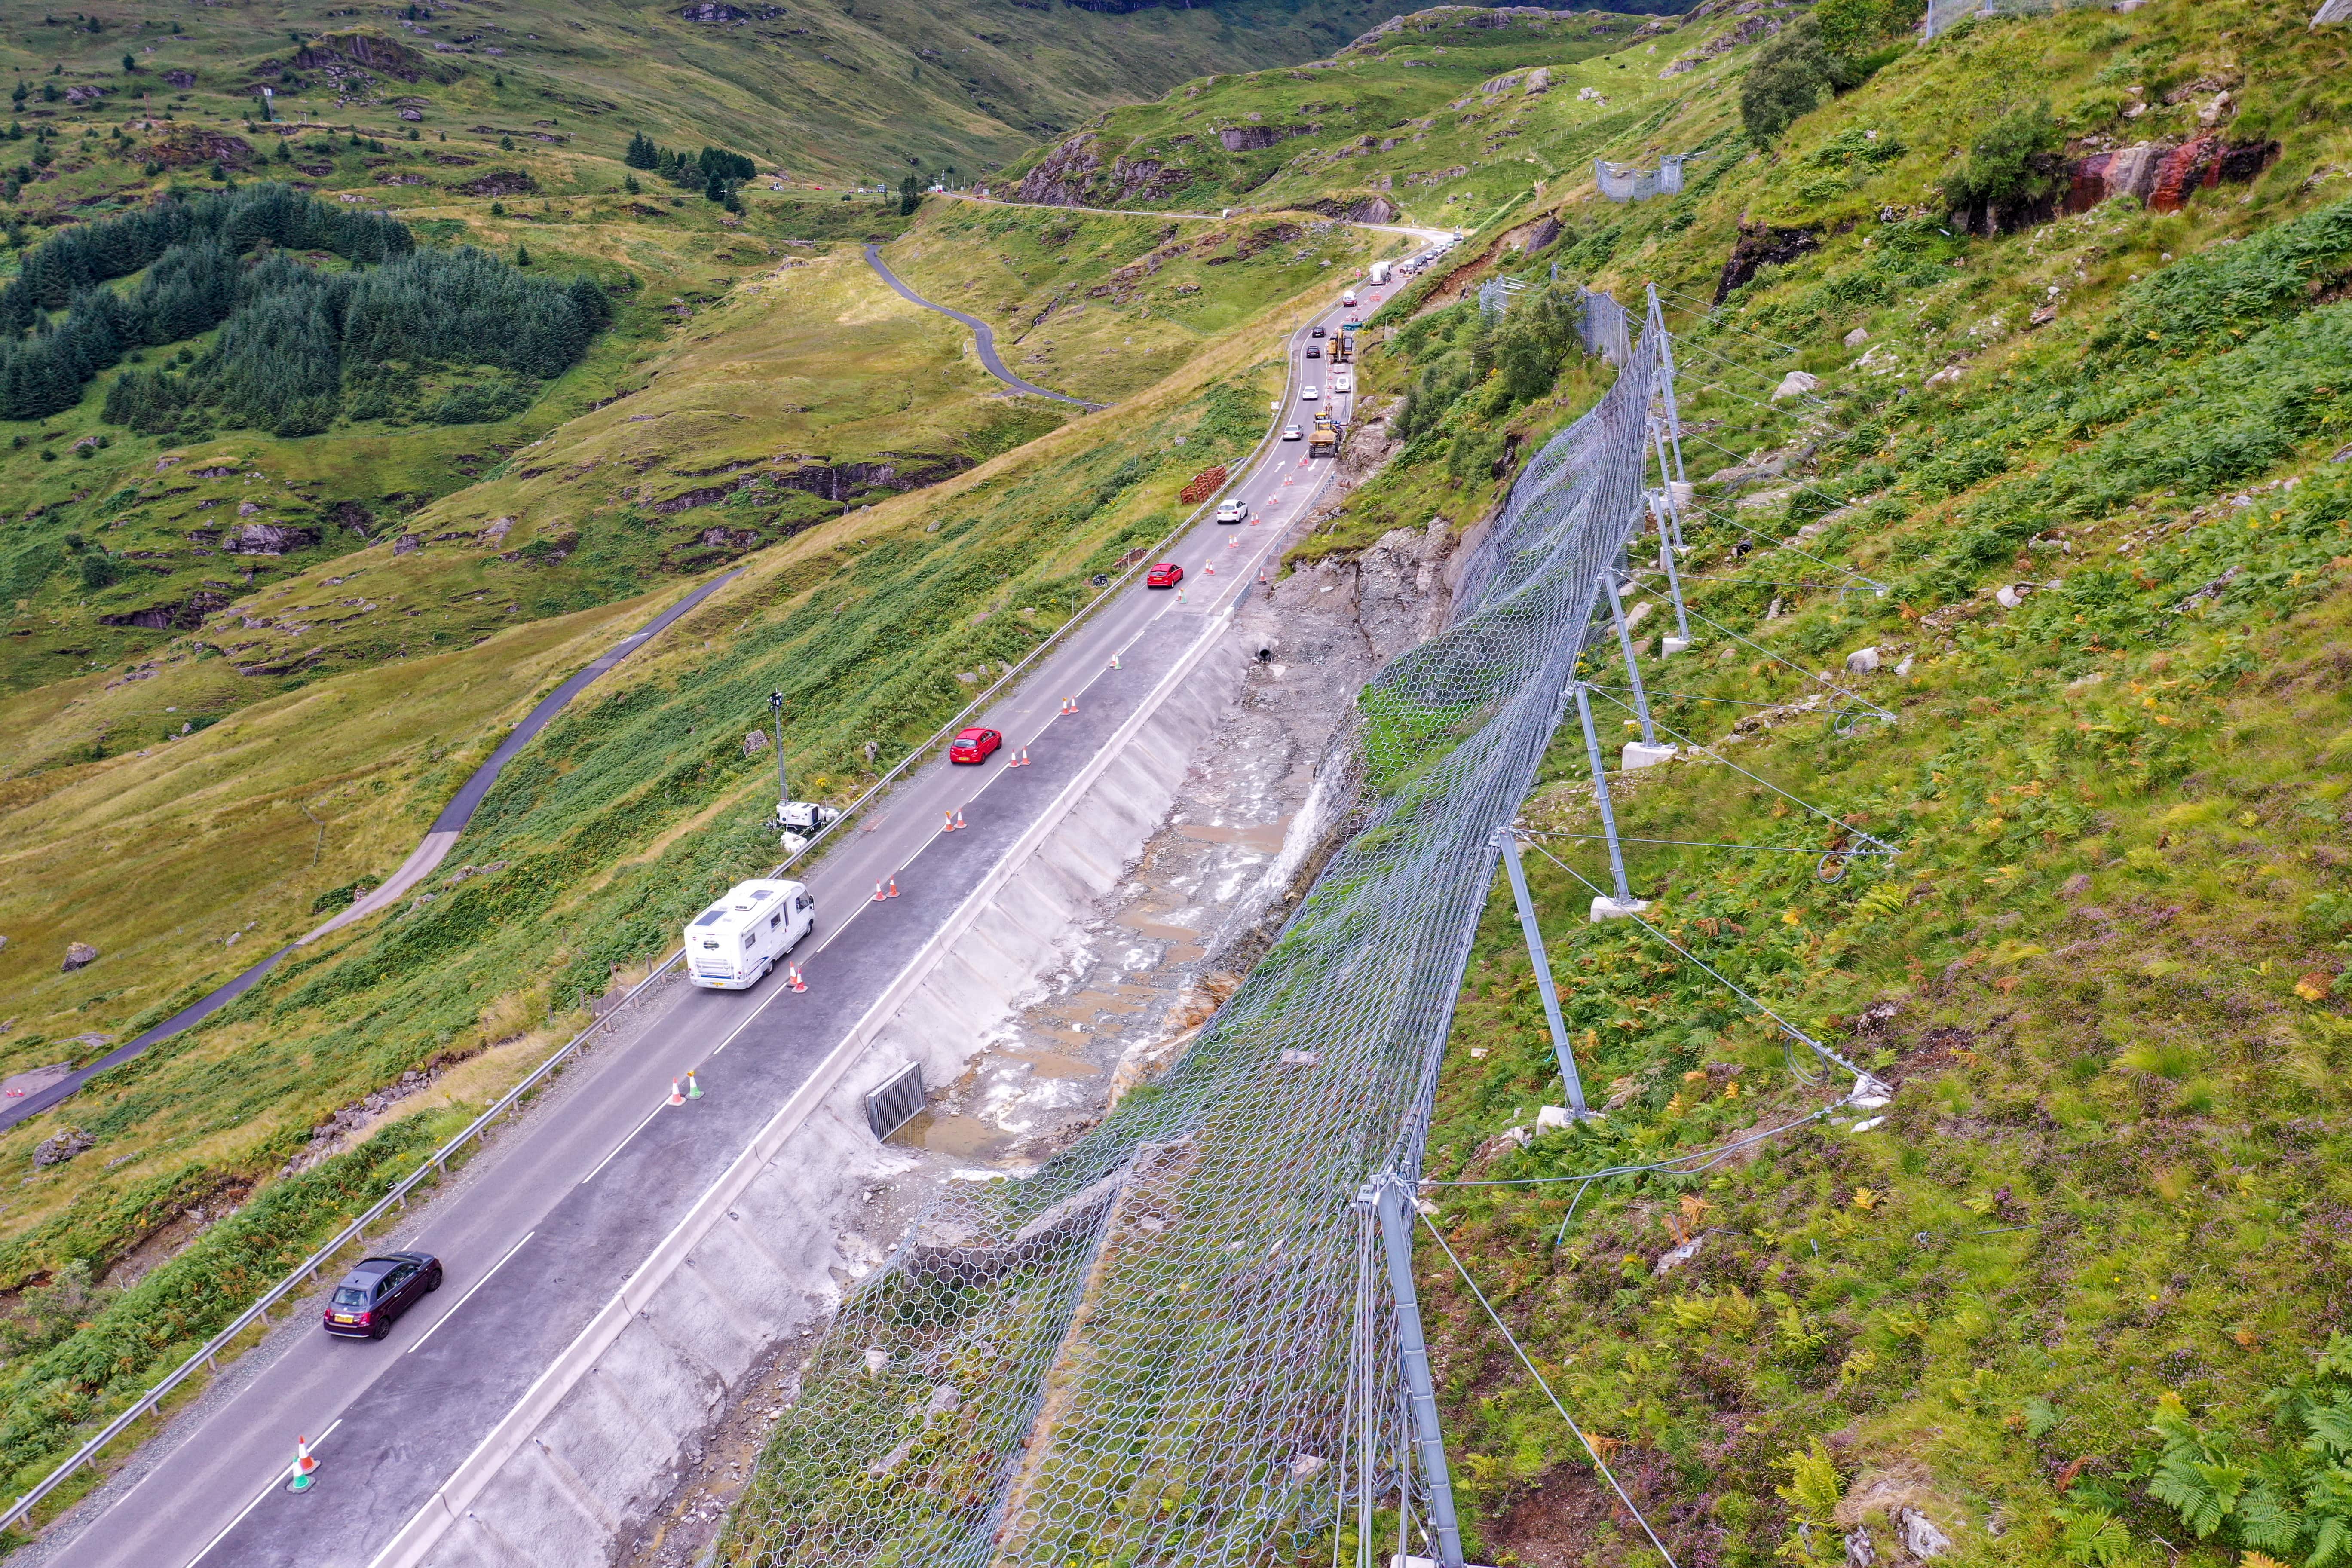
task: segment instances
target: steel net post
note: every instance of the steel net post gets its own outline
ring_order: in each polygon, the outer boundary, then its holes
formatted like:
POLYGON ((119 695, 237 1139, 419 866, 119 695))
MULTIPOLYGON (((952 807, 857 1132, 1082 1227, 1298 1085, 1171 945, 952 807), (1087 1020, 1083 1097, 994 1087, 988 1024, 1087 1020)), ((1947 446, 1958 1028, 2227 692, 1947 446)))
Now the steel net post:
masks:
POLYGON ((1412 1271, 1412 1189, 1405 1177, 1391 1170, 1376 1178, 1372 1185, 1385 1247, 1388 1276, 1394 1305, 1401 1370, 1428 1497, 1429 1528, 1441 1568, 1465 1568, 1433 1384, 1412 1271))
POLYGON ((1580 1121, 1589 1115, 1578 1069, 1575 1064, 1548 956, 1528 887, 1516 834, 1506 827, 1496 833, 1523 932, 1535 973, 1571 1116, 1580 1121))
POLYGON ((1625 851, 1617 844, 1617 814, 1609 808, 1609 773, 1601 766, 1601 737, 1592 730, 1592 700, 1583 681, 1576 682, 1576 721, 1584 727, 1584 755, 1592 763, 1592 798, 1601 804, 1601 836, 1609 841, 1609 874, 1617 879, 1617 897, 1620 903, 1633 897, 1633 888, 1625 881, 1625 851))
POLYGON ((1655 745, 1655 733, 1628 625, 1626 620, 1614 563, 1601 573, 1601 581, 1610 602, 1613 623, 1634 701, 1636 714, 1644 745, 1655 745))

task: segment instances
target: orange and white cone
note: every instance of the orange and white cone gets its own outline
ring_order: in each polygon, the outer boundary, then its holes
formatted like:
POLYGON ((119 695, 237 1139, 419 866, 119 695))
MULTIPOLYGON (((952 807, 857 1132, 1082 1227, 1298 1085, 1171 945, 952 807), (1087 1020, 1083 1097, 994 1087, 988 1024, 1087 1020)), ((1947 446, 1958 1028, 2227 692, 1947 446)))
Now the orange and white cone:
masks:
POLYGON ((1028 765, 1029 761, 1025 746, 1017 749, 1004 765, 1008 768, 1014 768, 1028 765))
POLYGON ((952 814, 951 824, 952 829, 961 830, 966 826, 963 811, 959 807, 952 814))
POLYGON ((899 896, 895 880, 895 875, 888 879, 887 898, 894 899, 899 896))
POLYGON ((673 1078, 671 1091, 666 1103, 670 1106, 681 1106, 688 1102, 682 1089, 680 1080, 673 1078))
POLYGON ((884 884, 880 881, 877 882, 873 901, 883 901, 887 896, 884 890, 884 884))
POLYGON ((1109 666, 1110 669, 1117 670, 1121 668, 1119 654, 1115 652, 1111 657, 1109 666))
POLYGON ((296 1458, 289 1471, 289 1489, 299 1491, 308 1490, 313 1483, 319 1463, 312 1455, 306 1436, 298 1436, 296 1458))
POLYGON ((808 989, 808 982, 801 978, 801 966, 796 963, 786 963, 784 967, 784 988, 789 991, 804 991, 808 989))
MULTIPOLYGON (((1064 716, 1074 715, 1077 710, 1076 697, 1072 696, 1066 699, 1059 711, 1060 715, 1064 716)), ((1181 597, 1181 591, 1180 588, 1179 593, 1181 597)))
POLYGON ((941 831, 944 833, 955 831, 959 825, 956 819, 956 814, 952 811, 943 811, 943 826, 941 831))

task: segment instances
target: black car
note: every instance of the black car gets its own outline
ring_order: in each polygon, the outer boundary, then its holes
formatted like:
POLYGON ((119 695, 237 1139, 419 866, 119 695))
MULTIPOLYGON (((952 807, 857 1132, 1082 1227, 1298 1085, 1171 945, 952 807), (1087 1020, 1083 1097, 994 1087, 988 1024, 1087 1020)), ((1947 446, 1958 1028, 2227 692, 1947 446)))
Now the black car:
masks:
POLYGON ((442 1284, 443 1269, 438 1258, 426 1252, 404 1251, 366 1258, 340 1282, 323 1313, 323 1326, 329 1334, 381 1340, 389 1332, 394 1321, 442 1284))
POLYGON ((1317 339, 1323 339, 1328 335, 1325 328, 1318 325, 1311 329, 1310 337, 1317 339))
POLYGON ((1319 346, 1310 342, 1305 352, 1305 357, 1310 359, 1318 359, 1322 357, 1322 352, 1319 346))

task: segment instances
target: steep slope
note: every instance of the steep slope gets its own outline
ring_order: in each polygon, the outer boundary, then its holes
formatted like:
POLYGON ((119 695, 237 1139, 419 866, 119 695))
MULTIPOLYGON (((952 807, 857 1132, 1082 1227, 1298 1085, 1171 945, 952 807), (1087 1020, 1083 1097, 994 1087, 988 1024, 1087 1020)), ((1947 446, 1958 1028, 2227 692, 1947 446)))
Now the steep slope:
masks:
MULTIPOLYGON (((1549 268, 1631 300, 1654 279, 1680 340, 1684 447, 1698 493, 1684 573, 1696 647, 1657 658, 1663 583, 1644 571, 1643 665, 1664 738, 1705 745, 1673 765, 1611 780, 1633 881, 1654 928, 1585 920, 1608 875, 1572 720, 1523 816, 1553 974, 1534 975, 1498 886, 1460 1001, 1429 1162, 1428 1198, 1470 1278, 1682 1562, 2325 1563, 2338 1534, 2340 1053, 2344 1041, 2340 669, 2352 502, 2340 389, 2352 332, 2342 28, 2312 30, 2300 5, 2158 4, 1969 23, 1791 121, 1769 149, 1735 142, 1704 189, 1623 206, 1579 195, 1540 258, 1474 245, 1475 268, 1395 301, 1366 375, 1412 398, 1404 451, 1334 525, 1341 546, 1418 501, 1475 510, 1485 468, 1559 416, 1503 389, 1515 365, 1552 354, 1581 375, 1568 314, 1546 302, 1549 268), (1811 1055, 1723 981, 1895 1085, 1891 1106, 1829 1114, 1846 1083, 1791 1077, 1811 1055), (1536 987, 1556 984, 1597 1122, 1542 1132, 1532 1112, 1560 1095, 1536 987), (1457 289, 1502 272, 1535 285, 1484 325, 1457 289), (1586 1184, 1568 1177, 1716 1150, 1759 1133, 1730 1154, 1586 1184), (1857 827, 1900 847, 1892 864, 1855 854, 1857 827)), ((1447 1428, 1480 1562, 1649 1562, 1656 1556, 1464 1279, 1433 1248, 1420 1270, 1441 1334, 1447 1428)), ((1736 91, 1665 118, 1650 140, 1683 149, 1737 133, 1736 91)), ((1590 669, 1607 737, 1633 722, 1612 639, 1590 669)))

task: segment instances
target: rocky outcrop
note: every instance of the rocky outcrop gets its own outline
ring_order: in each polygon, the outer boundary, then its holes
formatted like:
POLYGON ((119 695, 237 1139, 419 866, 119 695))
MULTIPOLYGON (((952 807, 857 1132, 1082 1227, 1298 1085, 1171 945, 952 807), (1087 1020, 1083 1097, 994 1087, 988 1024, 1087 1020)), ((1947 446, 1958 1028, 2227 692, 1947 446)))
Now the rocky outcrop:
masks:
POLYGON ((1384 534, 1357 559, 1358 619, 1377 659, 1384 662, 1426 640, 1445 624, 1451 603, 1444 569, 1456 542, 1443 516, 1433 516, 1423 530, 1397 529, 1384 534))
POLYGON ((73 973, 84 968, 96 962, 100 956, 100 951, 88 943, 74 942, 69 944, 61 967, 61 973, 73 973))
POLYGON ((2280 155, 2280 143, 2267 140, 2229 144, 2220 135, 2207 132, 2180 144, 2153 142, 2089 153, 2068 165, 2063 209, 2070 213, 2084 212, 2105 201, 2121 196, 2133 196, 2157 211, 2177 210, 2193 190, 2230 183, 2246 183, 2257 177, 2280 155))
POLYGON ((67 1162, 95 1145, 97 1139, 81 1129, 74 1128, 60 1131, 37 1145, 34 1152, 32 1162, 36 1169, 46 1168, 67 1162))
POLYGON ((1013 198, 1021 202, 1054 205, 1082 205, 1082 193, 1103 165, 1093 135, 1082 134, 1066 140, 1051 150, 1016 185, 1013 198))
POLYGON ((320 541, 318 531, 274 522, 247 522, 223 539, 220 547, 228 553, 274 557, 313 546, 320 541))
POLYGON ((483 174, 462 184, 457 188, 468 194, 478 196, 501 196, 534 194, 540 189, 530 172, 520 170, 499 170, 483 174))
POLYGON ((1272 147, 1286 140, 1315 133, 1322 128, 1319 124, 1267 125, 1251 124, 1221 128, 1217 132, 1220 142, 1228 152, 1239 153, 1272 147))
POLYGON ((413 83, 428 73, 439 79, 451 79, 457 72, 393 39, 371 33, 356 32, 321 37, 302 47, 293 58, 297 68, 318 70, 331 77, 347 75, 351 67, 362 67, 413 83))
POLYGON ((1389 224, 1396 221, 1399 210, 1391 201, 1383 195, 1369 195, 1351 198, 1326 198, 1312 205, 1309 209, 1349 222, 1377 224, 1389 224))
POLYGON ((1563 231, 1563 226, 1556 215, 1548 215, 1536 224, 1526 238, 1523 249, 1524 255, 1532 256, 1547 247, 1556 241, 1563 231))
POLYGON ((681 6, 676 14, 683 20, 707 24, 726 24, 759 20, 771 20, 785 15, 783 6, 761 5, 744 8, 718 0, 699 0, 696 3, 681 6))
POLYGON ((1768 265, 1784 265, 1820 247, 1819 229, 1808 226, 1785 227, 1742 222, 1738 237, 1720 275, 1713 302, 1719 305, 1736 289, 1749 282, 1760 268, 1768 265))
POLYGON ((101 616, 99 619, 100 625, 159 629, 195 630, 206 616, 224 608, 231 602, 228 594, 200 590, 185 600, 153 605, 124 614, 101 616))
POLYGON ((216 163, 230 168, 245 168, 255 160, 253 146, 239 137, 185 123, 176 123, 165 129, 159 139, 146 146, 146 157, 168 169, 184 168, 216 163))

